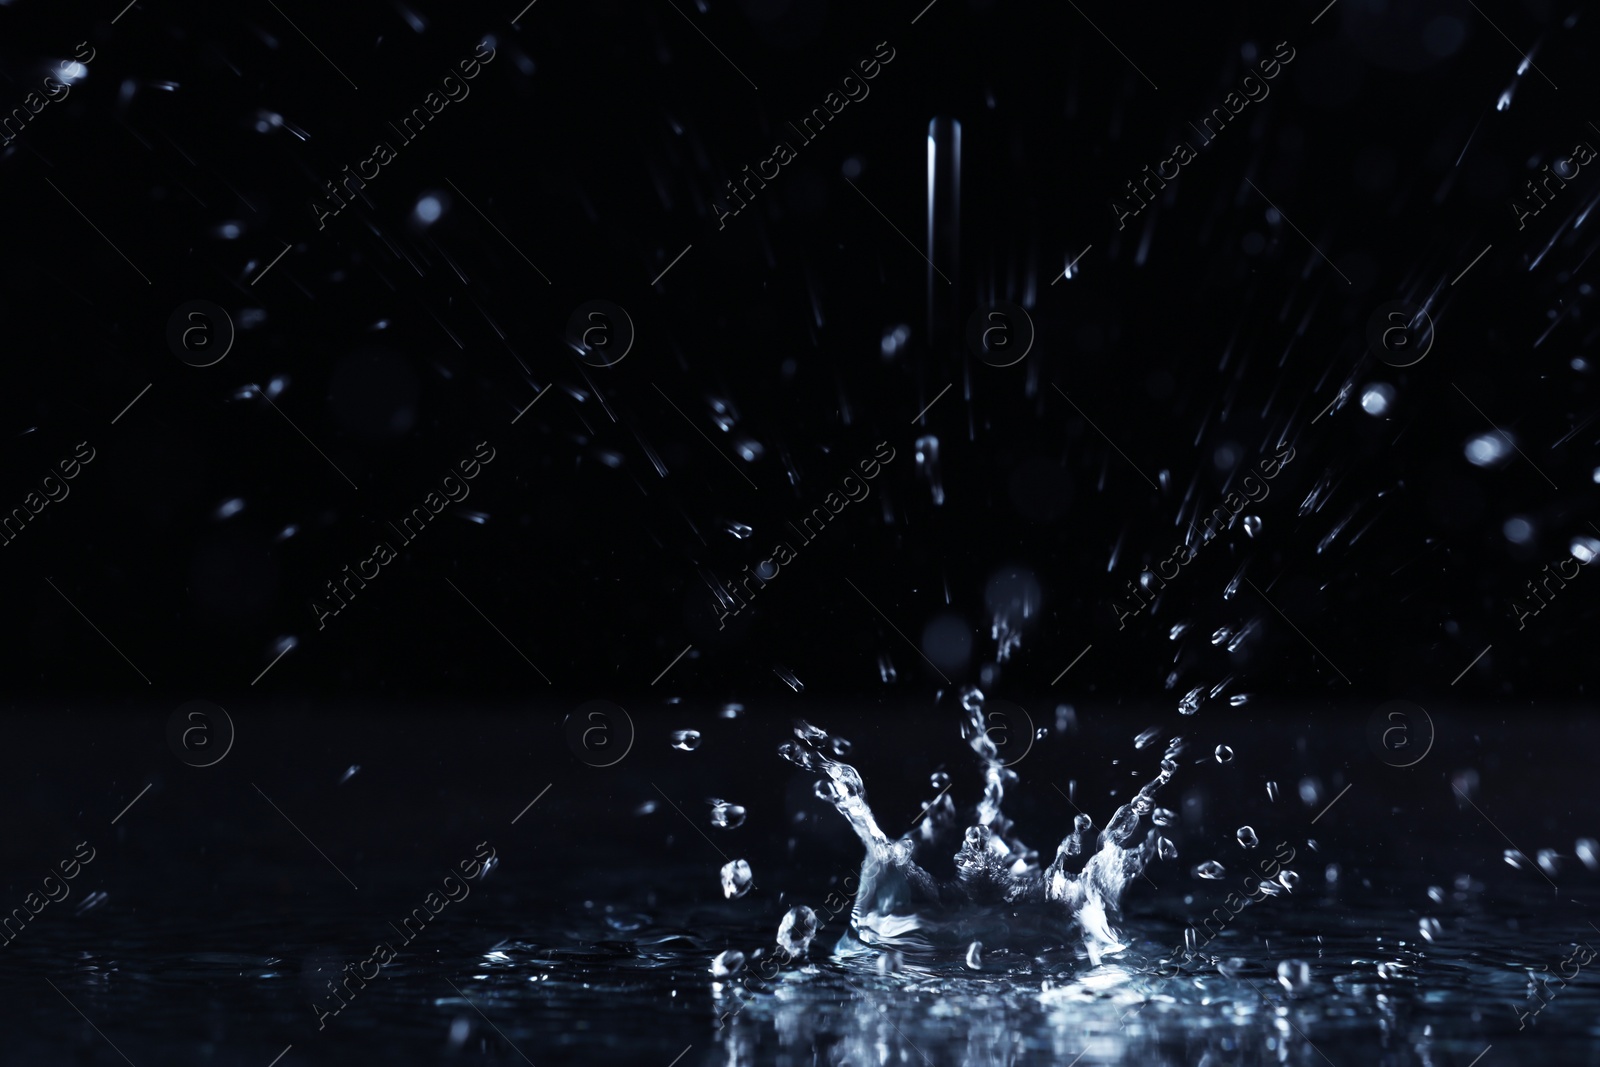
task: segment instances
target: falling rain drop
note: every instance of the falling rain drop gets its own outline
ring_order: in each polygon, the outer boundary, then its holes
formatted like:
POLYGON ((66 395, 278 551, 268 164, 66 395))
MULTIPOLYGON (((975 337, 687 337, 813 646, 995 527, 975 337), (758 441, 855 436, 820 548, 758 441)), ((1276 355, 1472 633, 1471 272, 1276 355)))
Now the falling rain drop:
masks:
POLYGON ((919 476, 929 485, 934 506, 943 505, 945 498, 939 460, 939 442, 937 436, 927 435, 917 439, 914 444, 915 467, 919 476))
POLYGON ((1464 447, 1465 457, 1474 465, 1485 468, 1493 468, 1503 465, 1509 460, 1512 450, 1506 435, 1497 432, 1479 435, 1469 440, 1464 447))
POLYGON ((746 817, 746 809, 740 805, 732 804, 724 800, 714 798, 710 802, 711 806, 710 821, 714 827, 726 829, 735 829, 742 825, 746 817))
POLYGON ((742 898, 750 889, 753 881, 753 876, 749 863, 742 859, 727 862, 720 870, 721 884, 726 899, 742 898))

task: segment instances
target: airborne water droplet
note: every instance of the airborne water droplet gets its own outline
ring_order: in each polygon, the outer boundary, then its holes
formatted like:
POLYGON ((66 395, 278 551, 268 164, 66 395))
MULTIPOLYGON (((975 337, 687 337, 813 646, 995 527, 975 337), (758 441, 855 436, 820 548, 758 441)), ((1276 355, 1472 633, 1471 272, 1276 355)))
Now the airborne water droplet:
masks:
POLYGON ((724 800, 713 798, 710 802, 712 807, 710 819, 713 826, 726 829, 734 829, 742 825, 746 817, 746 809, 740 805, 732 804, 724 800))
POLYGON ((1236 832, 1236 837, 1242 847, 1247 848, 1255 848, 1259 843, 1258 836, 1251 826, 1246 825, 1240 827, 1236 832))
POLYGON ((800 956, 806 952, 817 932, 819 925, 816 913, 808 906, 797 906, 788 911, 781 922, 777 934, 777 945, 791 957, 800 956))
POLYGON ((1279 789, 1277 781, 1268 781, 1266 785, 1267 794, 1270 802, 1276 803, 1279 795, 1279 789))
POLYGON ((1201 702, 1201 695, 1206 687, 1198 686, 1188 692, 1181 701, 1178 710, 1182 715, 1194 715, 1199 709, 1201 702))
POLYGON ((939 460, 939 442, 937 436, 927 435, 917 439, 914 444, 915 468, 919 476, 929 484, 934 506, 943 505, 945 498, 939 460))
POLYGON ((982 970, 982 960, 981 956, 983 948, 982 942, 974 941, 969 946, 966 954, 965 963, 968 968, 974 970, 982 970))
POLYGON ((1262 528, 1262 521, 1258 516, 1250 515, 1243 518, 1243 527, 1245 532, 1249 537, 1254 538, 1259 534, 1262 528))
POLYGON ((673 731, 671 737, 672 747, 684 751, 694 751, 701 744, 701 735, 699 731, 688 729, 673 731))
POLYGON ((1209 880, 1218 880, 1225 876, 1226 870, 1221 864, 1213 860, 1208 860, 1195 867, 1192 873, 1194 877, 1209 880))
POLYGON ((727 899, 734 899, 744 896, 752 886, 753 874, 747 861, 740 859, 728 862, 720 870, 721 882, 724 894, 727 899))
POLYGON ((1139 734, 1135 739, 1135 748, 1141 750, 1149 746, 1159 736, 1160 730, 1158 727, 1150 727, 1139 734))
POLYGON ((1224 764, 1230 762, 1234 757, 1234 752, 1230 746, 1224 744, 1218 745, 1215 751, 1215 757, 1218 762, 1224 764))

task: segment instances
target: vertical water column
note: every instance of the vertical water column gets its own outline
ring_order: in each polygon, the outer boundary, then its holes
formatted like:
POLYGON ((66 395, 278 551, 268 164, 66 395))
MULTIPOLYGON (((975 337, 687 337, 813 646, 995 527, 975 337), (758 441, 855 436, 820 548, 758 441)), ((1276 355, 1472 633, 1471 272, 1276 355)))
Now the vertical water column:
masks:
POLYGON ((953 118, 935 118, 929 122, 927 149, 927 229, 925 254, 930 262, 927 271, 928 337, 935 351, 959 342, 960 321, 956 305, 959 291, 959 249, 961 165, 961 123, 953 118))

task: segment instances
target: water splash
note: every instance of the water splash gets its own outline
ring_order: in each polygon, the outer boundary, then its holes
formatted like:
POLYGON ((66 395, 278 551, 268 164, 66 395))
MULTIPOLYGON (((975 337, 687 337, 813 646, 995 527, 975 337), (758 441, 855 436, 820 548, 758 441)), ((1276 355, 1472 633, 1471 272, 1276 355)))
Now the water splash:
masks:
POLYGON ((864 781, 856 768, 833 758, 827 732, 801 721, 792 740, 779 745, 779 755, 805 770, 823 773, 816 792, 843 815, 866 850, 849 927, 834 950, 843 955, 875 950, 907 953, 966 952, 975 941, 988 946, 1076 947, 1094 963, 1126 948, 1113 925, 1126 889, 1163 850, 1162 839, 1152 827, 1135 846, 1145 818, 1155 812, 1154 794, 1175 775, 1182 739, 1172 740, 1157 775, 1117 809, 1088 850, 1084 839, 1094 822, 1081 813, 1048 866, 1041 866, 1039 854, 1011 834, 1013 822, 1002 813, 1006 788, 1019 781, 1017 773, 1003 763, 995 742, 985 729, 984 693, 972 686, 960 691, 962 735, 979 759, 984 793, 963 829, 947 781, 906 834, 892 840, 879 826, 866 800, 864 781))

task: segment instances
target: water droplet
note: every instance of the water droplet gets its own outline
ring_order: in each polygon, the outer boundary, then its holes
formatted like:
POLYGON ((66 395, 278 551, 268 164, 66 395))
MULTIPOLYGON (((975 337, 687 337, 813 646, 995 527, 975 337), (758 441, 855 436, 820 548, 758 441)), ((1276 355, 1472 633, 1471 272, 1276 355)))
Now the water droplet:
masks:
POLYGON ((1139 734, 1135 739, 1135 748, 1141 750, 1149 746, 1159 736, 1160 730, 1158 727, 1150 727, 1139 734))
POLYGON ((927 435, 917 439, 914 444, 915 469, 918 475, 929 484, 934 506, 943 505, 945 498, 939 460, 939 442, 937 436, 927 435))
MULTIPOLYGON (((1169 632, 1169 640, 1175 641, 1188 631, 1192 624, 1187 620, 1176 623, 1169 632)), ((1597 468, 1597 472, 1600 472, 1600 468, 1597 468)))
POLYGON ((1366 388, 1360 400, 1361 407, 1369 414, 1375 417, 1381 417, 1388 413, 1396 393, 1391 386, 1381 383, 1374 383, 1366 388))
POLYGON ((1436 904, 1445 902, 1445 892, 1443 888, 1439 886, 1430 886, 1427 891, 1428 898, 1436 904))
POLYGON ((740 859, 728 862, 720 869, 721 883, 725 898, 732 899, 744 896, 751 889, 753 877, 751 868, 747 861, 740 859))
POLYGON ((1247 960, 1237 957, 1231 957, 1224 960, 1218 960, 1216 966, 1219 973, 1230 979, 1237 977, 1247 967, 1247 960))
POLYGON ((1276 781, 1268 781, 1266 785, 1267 794, 1270 802, 1276 803, 1279 796, 1279 788, 1276 781))
POLYGON ((1503 523, 1502 532, 1508 541, 1514 544, 1528 544, 1533 540, 1534 530, 1532 524, 1522 517, 1518 516, 1512 516, 1503 523))
POLYGON ((1287 890, 1292 891, 1299 883, 1299 875, 1295 872, 1287 869, 1280 872, 1278 879, 1279 883, 1287 890))
POLYGON ((880 349, 882 357, 886 360, 891 360, 908 344, 911 334, 909 327, 902 324, 886 329, 881 338, 880 349))
POLYGON ((742 825, 746 817, 746 808, 720 799, 713 798, 710 802, 712 808, 710 817, 713 827, 728 829, 734 829, 742 825))
POLYGON ((1182 698, 1178 710, 1181 715, 1195 715, 1200 707, 1204 686, 1197 686, 1191 690, 1182 698))
POLYGON ((1234 752, 1232 748, 1225 744, 1216 746, 1215 757, 1217 762, 1225 764, 1232 761, 1234 757, 1234 752))
POLYGON ((739 972, 745 964, 745 955, 741 952, 734 950, 727 950, 714 957, 711 966, 711 972, 714 977, 721 978, 730 976, 739 972))
POLYGON ((1579 838, 1575 844, 1575 852, 1577 856, 1590 871, 1600 870, 1600 841, 1590 838, 1579 838))
POLYGON ((833 737, 831 740, 831 747, 834 754, 841 757, 847 755, 850 751, 852 746, 851 742, 842 737, 833 737))
POLYGON ((1560 863, 1558 854, 1555 850, 1546 848, 1538 851, 1536 859, 1539 866, 1546 874, 1553 877, 1559 873, 1560 863))
POLYGON ((1152 821, 1157 826, 1164 827, 1174 825, 1177 819, 1176 813, 1169 809, 1157 807, 1152 814, 1152 821))
POLYGON ((893 684, 897 679, 897 672, 888 653, 879 654, 878 663, 881 681, 885 684, 893 684))
POLYGON ((689 729, 672 731, 671 737, 672 747, 683 751, 693 751, 698 748, 701 742, 701 735, 699 731, 689 729))
POLYGON ((1157 853, 1160 859, 1167 860, 1172 860, 1177 858, 1179 854, 1177 849, 1174 843, 1165 837, 1159 837, 1157 844, 1157 853))
POLYGON ((1236 837, 1242 847, 1247 848, 1255 848, 1259 843, 1258 836, 1251 826, 1246 825, 1240 827, 1236 832, 1236 837))
POLYGON ((1207 880, 1218 880, 1225 876, 1226 870, 1221 864, 1213 860, 1208 860, 1193 869, 1192 876, 1207 880))
POLYGON ((947 772, 939 771, 930 775, 930 786, 936 790, 942 790, 948 787, 950 783, 950 777, 947 772))
POLYGON ((982 970, 982 955, 983 946, 981 942, 975 941, 969 945, 965 959, 965 964, 970 970, 982 970))
POLYGON ((1254 538, 1259 535, 1263 525, 1260 516, 1250 515, 1243 518, 1243 528, 1245 532, 1249 537, 1254 538))
POLYGON ((414 210, 416 217, 424 223, 430 224, 438 220, 442 213, 443 207, 439 199, 431 194, 421 198, 417 203, 414 210))
POLYGON ((1430 917, 1423 917, 1419 922, 1419 933, 1431 944, 1442 934, 1441 925, 1438 919, 1430 917))
POLYGON ((1234 631, 1230 628, 1225 626, 1218 629, 1211 636, 1210 641, 1214 646, 1221 644, 1233 636, 1234 631))
POLYGON ((1298 793, 1303 803, 1307 806, 1313 806, 1317 804, 1322 794, 1322 788, 1319 779, 1308 777, 1301 780, 1298 786, 1298 793))
POLYGON ((1498 431, 1475 436, 1467 442, 1464 449, 1467 460, 1478 467, 1489 468, 1501 466, 1509 460, 1513 451, 1506 435, 1498 431))
POLYGON ((728 533, 740 540, 748 540, 753 534, 753 528, 746 524, 732 520, 727 520, 724 525, 728 533))
POLYGON ((1578 537, 1571 542, 1569 548, 1573 558, 1581 564, 1586 565, 1595 559, 1600 553, 1600 541, 1590 537, 1578 537))
POLYGON ((1302 993, 1308 990, 1312 981, 1312 973, 1308 964, 1299 960, 1286 960, 1279 963, 1277 970, 1278 980, 1290 994, 1302 993))
POLYGON ((1251 694, 1235 694, 1229 698, 1230 706, 1238 707, 1247 703, 1251 698, 1251 694))
POLYGON ((737 719, 742 715, 745 709, 741 703, 731 702, 724 705, 721 710, 720 714, 723 719, 737 719))
POLYGON ((1058 705, 1055 711, 1055 728, 1058 734, 1061 734, 1076 730, 1077 724, 1075 710, 1071 705, 1058 705))
POLYGON ((1525 858, 1520 851, 1513 849, 1507 849, 1503 851, 1503 857, 1506 863, 1515 869, 1522 870, 1527 869, 1525 858))
POLYGON ((781 921, 777 934, 778 947, 791 957, 798 957, 806 952, 817 932, 819 924, 815 911, 806 906, 797 906, 789 910, 781 921))

